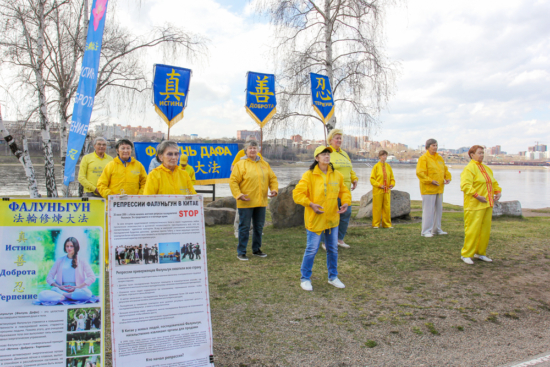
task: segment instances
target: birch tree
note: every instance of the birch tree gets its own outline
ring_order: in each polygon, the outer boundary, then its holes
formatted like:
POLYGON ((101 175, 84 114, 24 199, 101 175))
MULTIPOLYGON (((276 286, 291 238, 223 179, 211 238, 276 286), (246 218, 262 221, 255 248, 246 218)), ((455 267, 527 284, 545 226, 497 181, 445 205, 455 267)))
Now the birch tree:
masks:
POLYGON ((394 66, 383 53, 383 22, 385 8, 391 4, 392 0, 369 1, 361 0, 257 0, 256 9, 258 13, 268 16, 276 31, 276 39, 274 50, 277 81, 279 85, 277 113, 274 118, 272 129, 285 129, 297 124, 304 125, 320 119, 313 111, 311 103, 309 72, 327 75, 330 79, 335 101, 335 115, 327 124, 328 132, 337 126, 336 116, 357 128, 367 129, 374 123, 377 116, 386 105, 394 87, 394 66))

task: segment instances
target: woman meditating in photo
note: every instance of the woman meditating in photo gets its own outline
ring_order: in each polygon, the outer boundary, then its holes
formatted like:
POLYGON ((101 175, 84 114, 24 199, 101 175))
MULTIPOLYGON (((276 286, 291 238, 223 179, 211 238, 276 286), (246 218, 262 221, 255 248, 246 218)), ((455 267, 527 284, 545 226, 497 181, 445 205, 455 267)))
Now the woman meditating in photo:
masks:
POLYGON ((64 251, 67 255, 60 258, 53 265, 46 279, 47 283, 52 286, 51 290, 41 292, 38 297, 39 301, 48 302, 63 301, 65 298, 74 301, 88 301, 92 296, 92 292, 87 288, 96 281, 96 276, 87 261, 78 256, 80 249, 79 241, 73 237, 68 237, 63 245, 64 251))

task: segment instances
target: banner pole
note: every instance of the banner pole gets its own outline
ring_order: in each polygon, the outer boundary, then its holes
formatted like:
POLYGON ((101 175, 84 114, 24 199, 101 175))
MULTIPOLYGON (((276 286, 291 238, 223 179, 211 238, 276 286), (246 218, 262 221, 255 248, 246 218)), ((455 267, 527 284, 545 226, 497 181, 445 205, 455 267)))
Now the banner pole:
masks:
POLYGON ((325 138, 325 145, 326 147, 328 143, 327 140, 326 129, 327 131, 326 126, 327 125, 323 125, 324 134, 325 138))
POLYGON ((168 133, 167 140, 171 139, 170 138, 170 127, 168 127, 168 133))
POLYGON ((260 127, 261 136, 260 137, 260 154, 263 148, 263 127, 260 127))

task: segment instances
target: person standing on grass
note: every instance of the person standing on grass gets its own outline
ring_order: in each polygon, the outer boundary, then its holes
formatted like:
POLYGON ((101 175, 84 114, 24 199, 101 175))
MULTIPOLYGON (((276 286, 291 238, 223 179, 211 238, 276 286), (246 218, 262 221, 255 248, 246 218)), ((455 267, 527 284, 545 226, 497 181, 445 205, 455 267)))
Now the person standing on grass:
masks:
MULTIPOLYGON (((330 157, 330 161, 334 169, 342 174, 344 178, 344 183, 348 190, 353 191, 356 187, 358 182, 358 178, 353 169, 350 157, 348 155, 341 147, 343 142, 343 131, 339 129, 332 129, 328 136, 328 141, 332 150, 330 157)), ((347 211, 340 216, 340 222, 338 230, 338 246, 344 248, 349 248, 350 246, 344 242, 344 240, 352 213, 352 209, 351 205, 347 207, 347 211)), ((324 233, 321 237, 322 246, 326 251, 324 233)), ((342 203, 339 202, 339 208, 342 203)))
POLYGON ((395 185, 395 181, 392 169, 386 162, 388 156, 388 152, 384 150, 381 150, 378 155, 380 160, 373 168, 371 172, 370 182, 373 187, 373 204, 372 206, 373 210, 372 214, 373 218, 372 227, 378 229, 381 223, 384 228, 392 228, 391 217, 391 190, 395 185))
POLYGON ((420 182, 420 188, 422 199, 422 227, 421 236, 428 237, 432 237, 435 235, 445 235, 448 234, 441 229, 441 221, 443 210, 443 199, 444 185, 451 183, 451 175, 443 159, 437 152, 438 148, 438 142, 434 139, 428 139, 426 142, 426 153, 419 158, 416 169, 416 174, 420 182))
POLYGON ((307 243, 301 267, 301 288, 307 291, 313 291, 311 280, 313 263, 320 246, 321 234, 325 234, 327 255, 328 283, 338 288, 345 288, 344 284, 338 279, 338 233, 341 215, 347 212, 348 208, 351 204, 351 193, 345 184, 343 175, 334 169, 331 163, 331 155, 333 148, 321 146, 315 149, 314 156, 315 160, 308 171, 304 173, 298 184, 293 191, 293 198, 296 203, 305 206, 305 225, 307 232, 307 243))
POLYGON ((110 155, 106 154, 107 142, 105 138, 99 137, 95 139, 93 144, 94 152, 86 155, 82 158, 79 169, 78 178, 79 183, 84 187, 84 197, 101 197, 100 193, 97 187, 98 180, 107 164, 113 160, 113 159, 110 155))
POLYGON ((491 169, 482 163, 484 156, 484 148, 479 145, 474 145, 468 152, 471 160, 461 174, 461 190, 464 194, 464 217, 465 235, 464 244, 461 253, 461 258, 466 264, 473 265, 472 257, 487 262, 492 262, 492 259, 486 256, 486 251, 490 236, 494 203, 500 199, 502 190, 494 177, 491 169))
MULTIPOLYGON (((253 222, 253 241, 252 245, 253 255, 260 257, 266 257, 267 255, 261 251, 262 235, 268 201, 268 197, 273 197, 277 196, 278 190, 278 183, 277 178, 270 166, 265 160, 258 155, 258 143, 255 141, 250 141, 245 145, 246 156, 243 156, 240 161, 235 164, 230 179, 230 187, 233 195, 237 202, 239 220, 238 259, 244 261, 248 260, 246 253, 247 246, 250 234, 250 223, 253 222), (269 188, 270 194, 267 193, 269 188)), ((192 251, 190 256, 193 256, 192 251)))

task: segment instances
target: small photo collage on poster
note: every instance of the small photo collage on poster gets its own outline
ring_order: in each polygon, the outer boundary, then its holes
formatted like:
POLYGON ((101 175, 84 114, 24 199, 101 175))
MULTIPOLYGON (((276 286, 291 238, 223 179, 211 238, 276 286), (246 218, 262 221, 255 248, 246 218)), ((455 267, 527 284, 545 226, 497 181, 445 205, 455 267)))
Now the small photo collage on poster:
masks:
POLYGON ((71 308, 67 310, 67 323, 66 328, 67 332, 66 343, 66 367, 101 367, 100 357, 101 351, 101 320, 102 316, 100 307, 92 307, 90 308, 71 308))
POLYGON ((120 246, 115 249, 115 266, 137 265, 162 264, 189 262, 202 259, 201 256, 202 253, 200 244, 188 241, 182 242, 170 242, 149 244, 145 243, 132 246, 120 246))

